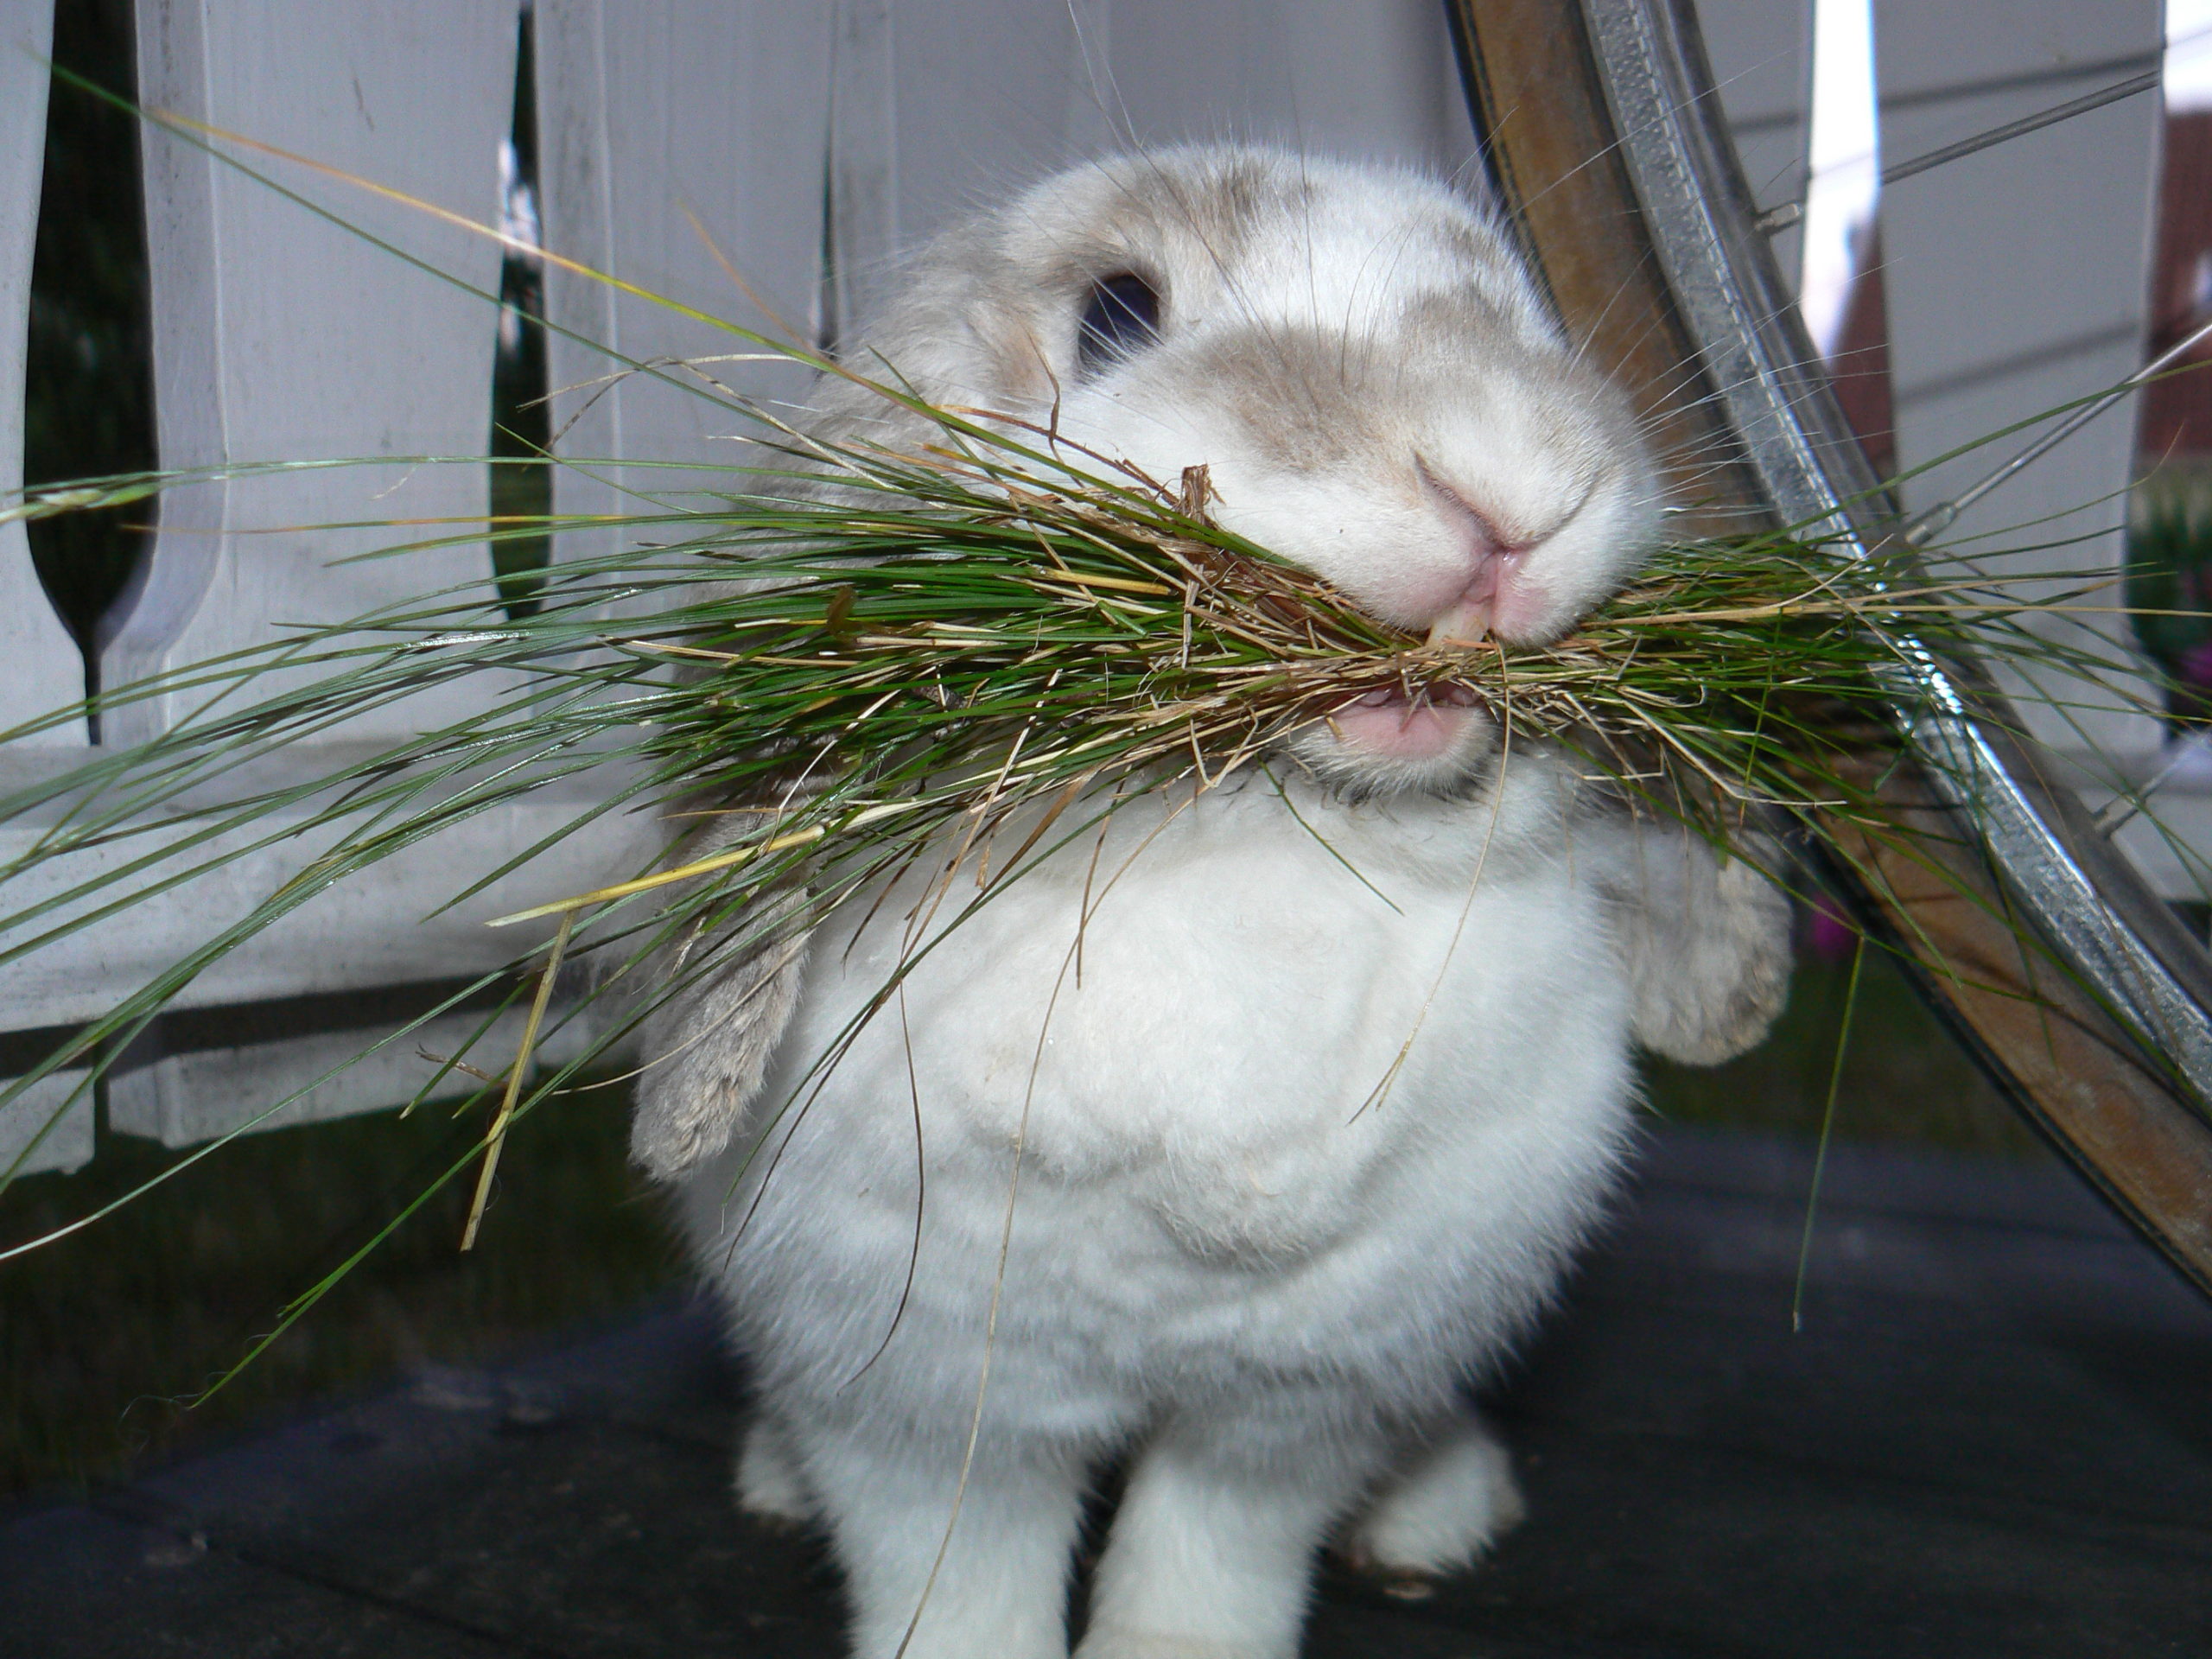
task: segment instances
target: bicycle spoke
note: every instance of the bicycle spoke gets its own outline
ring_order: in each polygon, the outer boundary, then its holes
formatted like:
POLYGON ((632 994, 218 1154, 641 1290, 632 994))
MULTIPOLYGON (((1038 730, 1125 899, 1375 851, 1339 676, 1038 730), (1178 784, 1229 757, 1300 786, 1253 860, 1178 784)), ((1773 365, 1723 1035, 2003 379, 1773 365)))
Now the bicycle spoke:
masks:
MULTIPOLYGON (((1964 157, 2155 88, 2160 85, 2160 71, 2153 69, 2037 113, 1998 126, 1882 170, 1878 182, 1885 188, 1964 157)), ((1805 211, 1802 200, 1786 203, 1761 214, 1755 228, 1771 236, 1800 222, 1805 211)))
POLYGON ((2078 410, 1956 496, 1931 506, 1916 517, 1898 534, 1908 547, 1917 548, 1954 524, 1961 513, 2123 400, 2128 393, 2173 365, 2212 335, 2212 321, 2207 321, 2134 373, 2078 410))

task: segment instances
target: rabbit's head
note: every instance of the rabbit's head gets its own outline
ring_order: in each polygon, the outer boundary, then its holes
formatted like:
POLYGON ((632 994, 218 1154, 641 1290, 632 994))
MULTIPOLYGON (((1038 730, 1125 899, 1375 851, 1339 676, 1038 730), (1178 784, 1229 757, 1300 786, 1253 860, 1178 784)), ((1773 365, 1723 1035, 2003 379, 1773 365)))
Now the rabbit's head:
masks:
MULTIPOLYGON (((1054 176, 938 239, 903 274, 901 292, 849 360, 863 373, 892 369, 931 401, 995 409, 1053 429, 1074 444, 1168 482, 1203 464, 1219 523, 1324 577, 1374 616, 1445 646, 1558 639, 1630 577, 1657 542, 1662 487, 1629 401, 1564 340, 1501 231, 1478 207, 1444 184, 1408 171, 1322 162, 1256 148, 1198 147, 1114 157, 1054 176)), ((1343 707, 1290 741, 1299 760, 1358 791, 1456 788, 1481 774, 1498 743, 1495 724, 1469 702, 1378 693, 1343 707)), ((847 418, 861 413, 849 388, 830 401, 847 418)))

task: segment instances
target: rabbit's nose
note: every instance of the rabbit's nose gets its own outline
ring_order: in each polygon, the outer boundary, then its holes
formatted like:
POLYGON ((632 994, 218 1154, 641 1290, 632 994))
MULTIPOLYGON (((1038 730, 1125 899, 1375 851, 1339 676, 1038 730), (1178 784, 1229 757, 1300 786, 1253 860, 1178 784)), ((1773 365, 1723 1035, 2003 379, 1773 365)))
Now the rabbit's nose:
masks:
POLYGON ((1471 647, 1483 643, 1495 625, 1500 601, 1516 578, 1530 543, 1515 540, 1501 531, 1496 520, 1440 478, 1425 461, 1416 456, 1416 467, 1426 490, 1460 539, 1460 583, 1456 591, 1447 590, 1428 630, 1427 645, 1436 648, 1471 647))

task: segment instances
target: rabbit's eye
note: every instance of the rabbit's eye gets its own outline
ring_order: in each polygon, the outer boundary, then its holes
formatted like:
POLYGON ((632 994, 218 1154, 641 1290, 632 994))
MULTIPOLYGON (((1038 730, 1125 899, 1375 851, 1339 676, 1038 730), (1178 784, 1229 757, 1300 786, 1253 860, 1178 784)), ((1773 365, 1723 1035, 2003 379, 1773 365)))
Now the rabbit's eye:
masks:
POLYGON ((1153 342, 1158 336, 1161 309, 1160 296, 1145 277, 1126 271, 1102 277, 1093 283, 1078 332, 1078 365, 1084 372, 1093 372, 1153 342))

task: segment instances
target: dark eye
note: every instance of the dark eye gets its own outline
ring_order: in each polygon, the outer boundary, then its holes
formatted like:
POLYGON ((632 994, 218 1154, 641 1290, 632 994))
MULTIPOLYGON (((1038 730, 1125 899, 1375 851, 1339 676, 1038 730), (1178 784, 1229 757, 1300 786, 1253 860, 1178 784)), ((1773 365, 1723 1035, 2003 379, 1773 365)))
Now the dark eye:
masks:
POLYGON ((1105 276, 1093 282, 1078 333, 1078 365, 1085 373, 1093 372, 1153 342, 1158 336, 1161 304, 1159 295, 1150 283, 1137 274, 1123 272, 1105 276))

